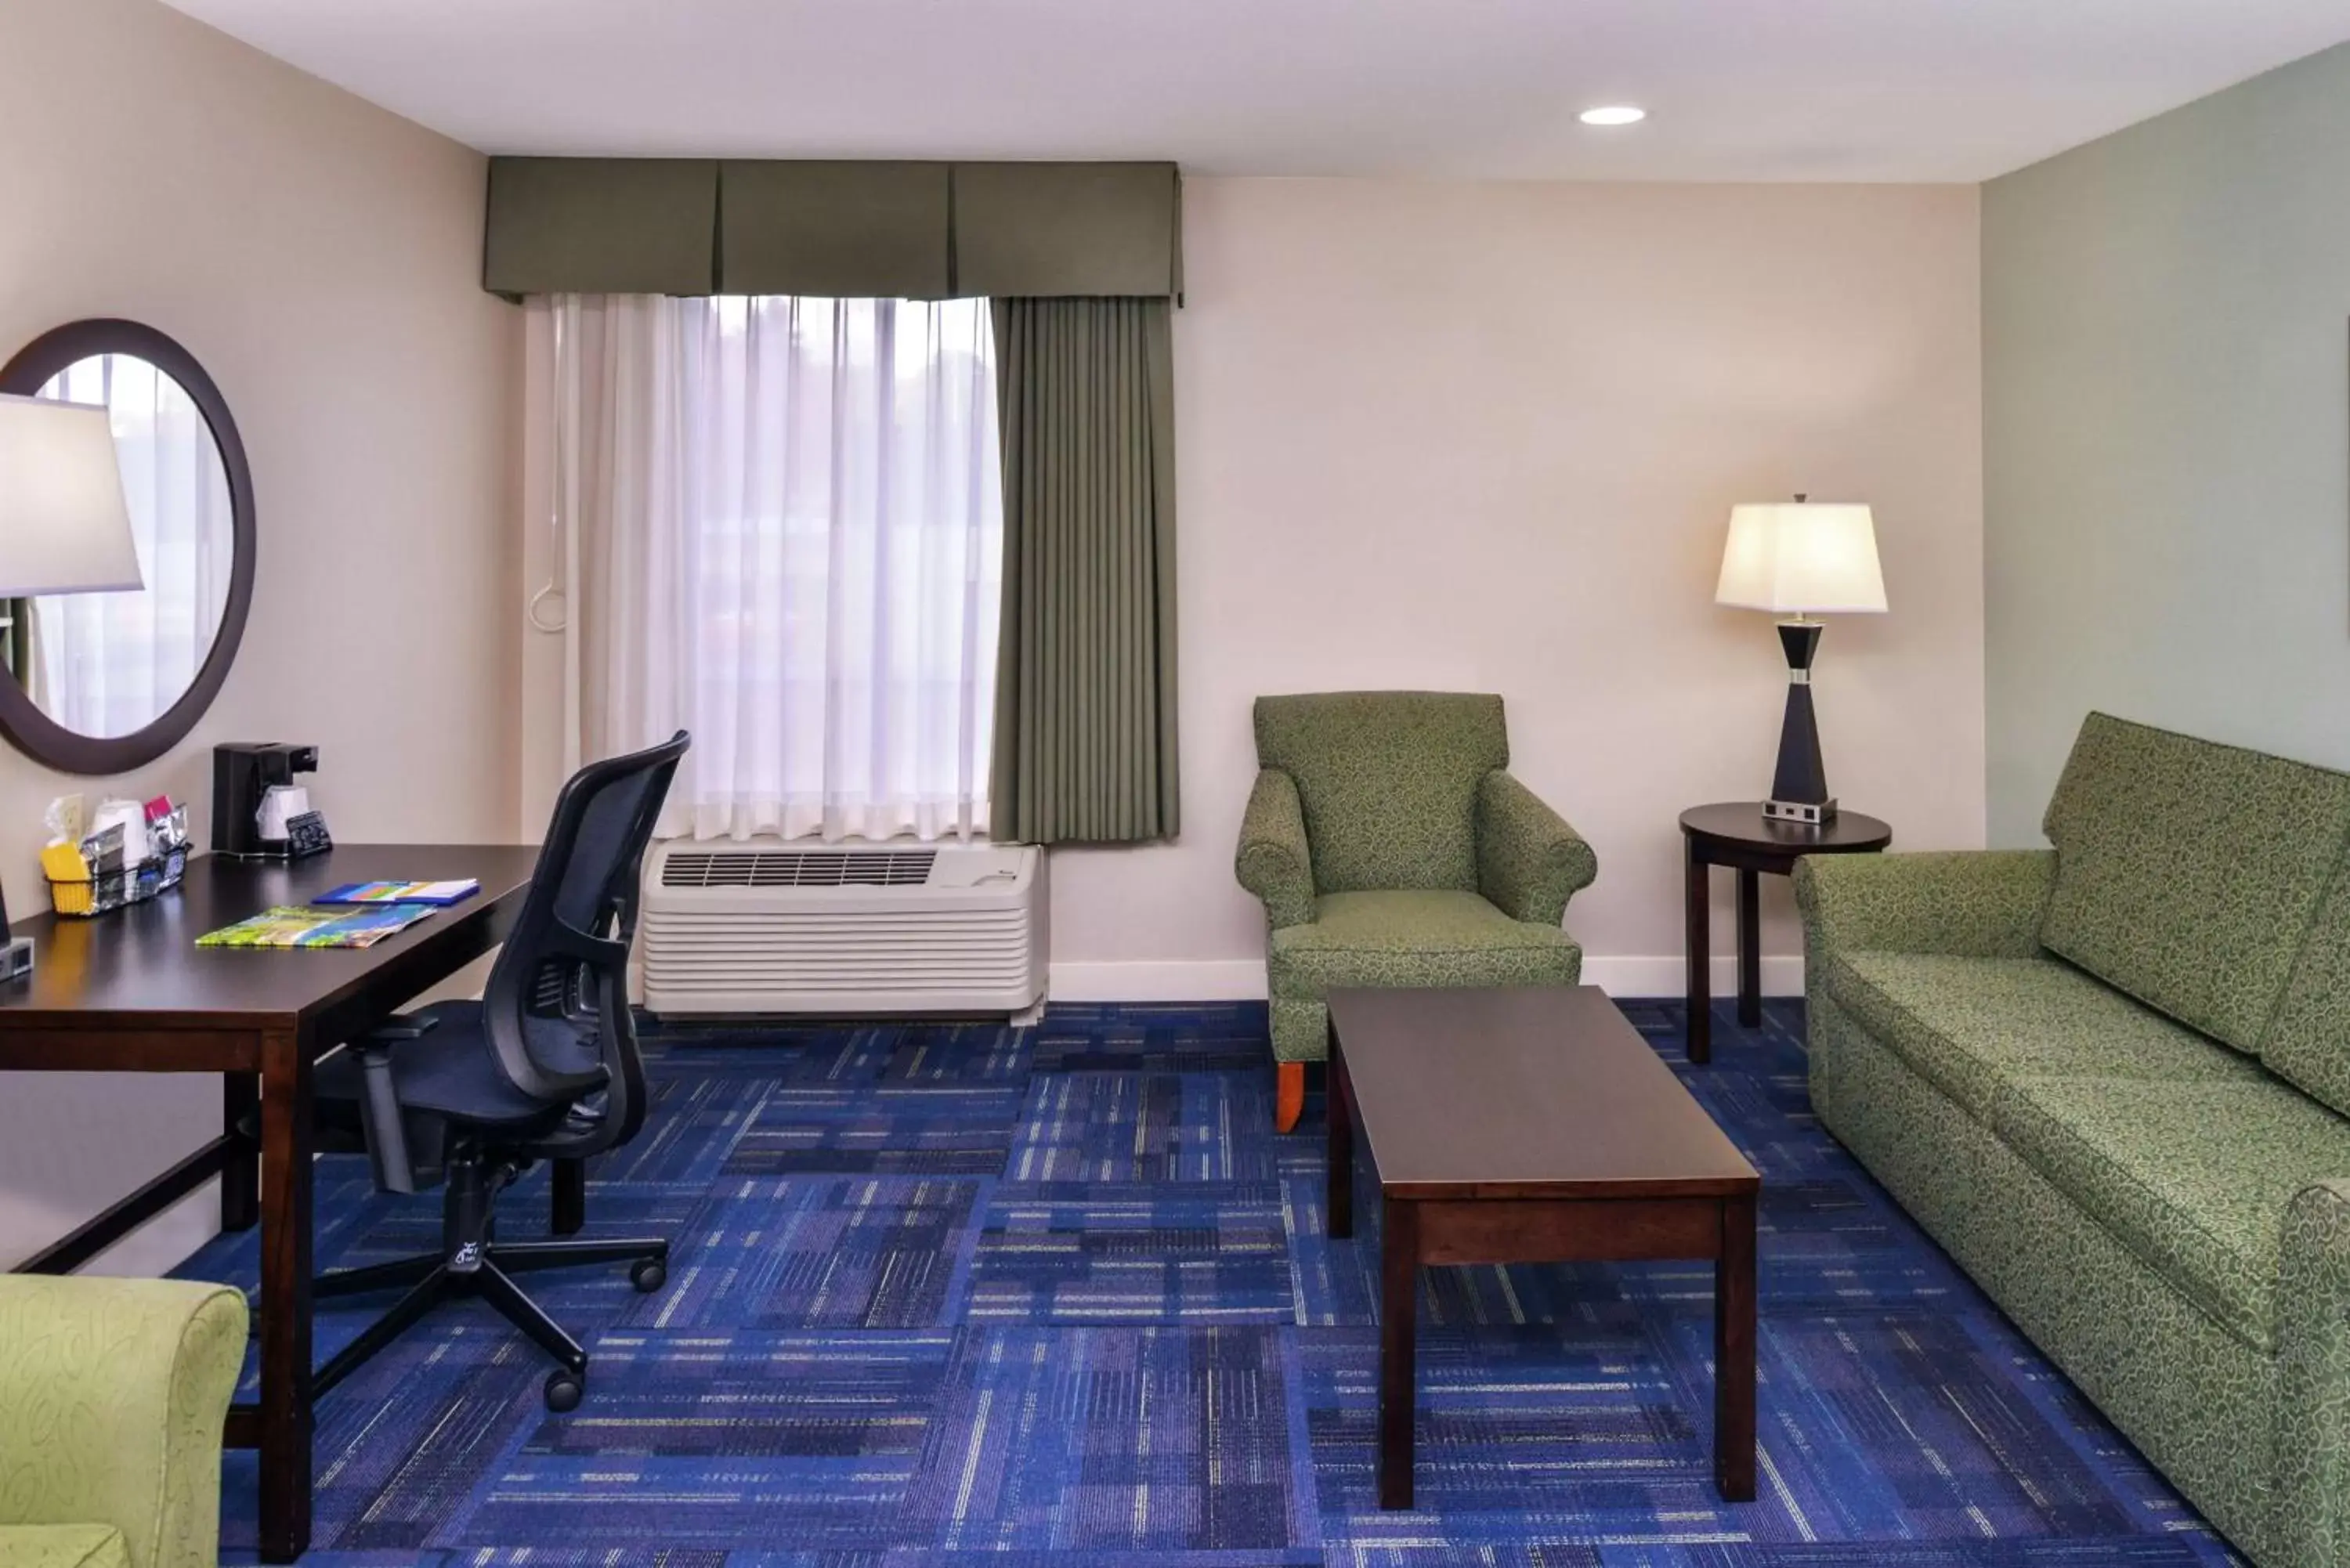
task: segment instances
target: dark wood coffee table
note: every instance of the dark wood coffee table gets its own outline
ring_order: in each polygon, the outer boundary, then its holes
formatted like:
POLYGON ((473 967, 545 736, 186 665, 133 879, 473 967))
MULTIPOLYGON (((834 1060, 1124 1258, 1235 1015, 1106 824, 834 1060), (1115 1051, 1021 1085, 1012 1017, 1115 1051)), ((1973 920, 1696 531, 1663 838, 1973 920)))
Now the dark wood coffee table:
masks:
POLYGON ((1751 1501, 1755 1493, 1755 1210, 1761 1178, 1602 992, 1591 987, 1480 990, 1338 990, 1329 993, 1328 1225, 1333 1239, 1351 1236, 1356 1127, 1379 1181, 1382 1231, 1378 1491, 1382 1509, 1412 1507, 1417 1282, 1421 1265, 1711 1258, 1715 1262, 1715 1475, 1726 1501, 1751 1501))

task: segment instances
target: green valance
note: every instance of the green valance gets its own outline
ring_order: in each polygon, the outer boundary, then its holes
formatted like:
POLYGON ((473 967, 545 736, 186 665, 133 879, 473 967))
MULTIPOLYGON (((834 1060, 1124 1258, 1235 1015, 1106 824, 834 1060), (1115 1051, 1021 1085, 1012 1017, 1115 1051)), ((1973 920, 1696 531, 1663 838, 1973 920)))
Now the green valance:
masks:
POLYGON ((483 286, 510 297, 549 293, 776 294, 885 296, 1169 296, 1181 292, 1180 175, 1172 163, 972 163, 875 161, 550 159, 492 158, 483 286))
POLYGON ((1181 294, 1180 175, 1171 164, 1093 163, 993 163, 954 165, 955 293, 978 296, 1165 296, 1181 294))
POLYGON ((715 287, 728 294, 933 298, 949 295, 951 276, 951 166, 938 162, 729 161, 720 168, 720 261, 715 287))
POLYGON ((707 160, 619 160, 498 157, 490 161, 484 263, 484 288, 511 296, 555 293, 709 294, 716 260, 719 165, 707 160))

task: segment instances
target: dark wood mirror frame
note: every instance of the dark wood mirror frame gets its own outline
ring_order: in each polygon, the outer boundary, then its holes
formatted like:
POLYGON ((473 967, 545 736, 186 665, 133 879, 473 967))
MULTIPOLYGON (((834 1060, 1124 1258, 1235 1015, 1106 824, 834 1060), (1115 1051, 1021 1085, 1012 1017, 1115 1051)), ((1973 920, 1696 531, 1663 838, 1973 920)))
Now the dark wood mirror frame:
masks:
POLYGON ((144 359, 167 374, 183 389, 203 414, 220 453, 231 498, 234 556, 226 600, 212 646, 190 687, 158 718, 131 734, 100 738, 68 730, 44 713, 17 680, 0 675, 0 734, 37 763, 62 772, 88 775, 120 774, 155 760, 185 737, 215 700, 237 653, 249 613, 255 578, 255 518, 253 482, 244 445, 224 398, 200 363, 180 344, 156 328, 124 319, 95 318, 68 323, 34 339, 0 369, 0 393, 32 397, 60 371, 81 360, 101 355, 124 355, 144 359))

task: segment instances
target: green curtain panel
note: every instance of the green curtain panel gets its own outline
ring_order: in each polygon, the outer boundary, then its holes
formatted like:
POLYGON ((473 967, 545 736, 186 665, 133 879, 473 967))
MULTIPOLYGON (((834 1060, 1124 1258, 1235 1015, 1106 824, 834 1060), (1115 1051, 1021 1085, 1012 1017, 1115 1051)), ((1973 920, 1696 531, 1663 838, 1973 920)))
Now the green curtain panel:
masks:
POLYGON ((1037 843, 1140 841, 1172 836, 1179 829, 1173 426, 1170 306, 1166 298, 1022 298, 993 301, 1004 489, 1003 600, 991 792, 992 835, 1002 840, 1037 843))

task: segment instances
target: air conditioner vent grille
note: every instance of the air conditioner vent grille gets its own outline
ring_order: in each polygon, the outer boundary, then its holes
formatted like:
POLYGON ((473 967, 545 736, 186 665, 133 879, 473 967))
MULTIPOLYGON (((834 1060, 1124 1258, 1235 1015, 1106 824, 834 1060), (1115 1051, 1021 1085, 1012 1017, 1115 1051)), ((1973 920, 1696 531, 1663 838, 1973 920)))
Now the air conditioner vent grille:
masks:
POLYGON ((756 850, 673 851, 662 864, 662 888, 811 888, 921 886, 927 882, 937 857, 936 850, 756 850))

